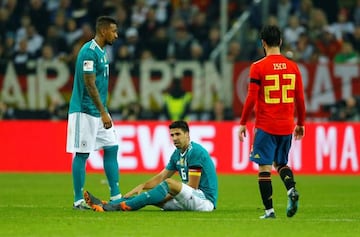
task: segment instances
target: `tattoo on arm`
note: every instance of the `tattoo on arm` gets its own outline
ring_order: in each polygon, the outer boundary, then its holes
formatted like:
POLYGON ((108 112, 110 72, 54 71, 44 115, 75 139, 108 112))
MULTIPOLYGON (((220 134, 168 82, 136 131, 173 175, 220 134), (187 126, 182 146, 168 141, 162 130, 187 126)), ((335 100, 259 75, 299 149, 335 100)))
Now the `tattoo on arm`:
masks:
POLYGON ((95 83, 95 78, 96 80, 95 74, 84 74, 84 79, 85 85, 89 94, 98 110, 102 113, 106 112, 105 109, 104 105, 102 104, 98 90, 95 83))

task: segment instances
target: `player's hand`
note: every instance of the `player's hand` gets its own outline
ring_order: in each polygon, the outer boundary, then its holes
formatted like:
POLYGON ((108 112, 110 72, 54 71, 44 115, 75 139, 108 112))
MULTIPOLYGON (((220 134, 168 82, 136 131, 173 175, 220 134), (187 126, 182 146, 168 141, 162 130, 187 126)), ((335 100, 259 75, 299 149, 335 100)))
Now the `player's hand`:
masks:
POLYGON ((133 189, 124 195, 124 198, 128 198, 134 195, 138 195, 139 194, 143 191, 144 187, 144 184, 141 184, 137 186, 133 189))
POLYGON ((243 142, 245 137, 246 137, 246 125, 240 125, 238 133, 239 140, 242 142, 243 142))
POLYGON ((303 126, 299 126, 297 125, 294 130, 294 136, 295 140, 299 140, 303 138, 305 134, 305 127, 303 126))
POLYGON ((112 120, 109 114, 105 112, 101 114, 101 118, 103 123, 104 128, 107 129, 108 129, 112 127, 112 120))

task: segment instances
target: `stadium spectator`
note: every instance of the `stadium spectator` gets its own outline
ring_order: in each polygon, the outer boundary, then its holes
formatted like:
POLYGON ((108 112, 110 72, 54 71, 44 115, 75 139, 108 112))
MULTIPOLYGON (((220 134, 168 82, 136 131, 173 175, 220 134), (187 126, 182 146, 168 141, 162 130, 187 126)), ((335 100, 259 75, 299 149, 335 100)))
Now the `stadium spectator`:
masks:
POLYGON ((168 55, 167 50, 169 46, 170 41, 165 27, 161 27, 157 29, 154 36, 148 43, 146 47, 151 51, 155 59, 160 61, 164 61, 166 60, 168 55))
POLYGON ((13 60, 15 52, 15 36, 13 32, 7 32, 4 43, 2 44, 3 46, 3 52, 1 56, 1 59, 6 60, 6 61, 13 60))
POLYGON ((127 59, 133 62, 139 61, 143 50, 144 50, 144 45, 142 40, 140 40, 137 28, 133 27, 130 27, 126 32, 126 39, 124 45, 127 49, 128 54, 127 59))
POLYGON ((320 9, 314 8, 311 12, 308 27, 308 31, 307 31, 310 37, 310 39, 314 41, 318 39, 322 36, 324 29, 330 29, 329 26, 326 16, 325 12, 320 9))
POLYGON ((94 211, 136 211, 148 205, 155 205, 167 211, 203 211, 209 212, 216 209, 218 196, 218 183, 216 171, 214 164, 209 154, 201 145, 190 140, 190 133, 188 124, 183 121, 174 121, 169 126, 170 136, 176 148, 171 156, 167 165, 162 171, 145 182, 140 184, 124 195, 124 199, 109 204, 105 204, 87 191, 83 192, 88 205, 92 207, 94 211), (171 177, 176 173, 180 174, 180 181, 171 177))
POLYGON ((276 16, 276 17, 278 21, 278 26, 281 28, 279 29, 284 29, 285 27, 288 23, 290 16, 295 12, 295 8, 291 0, 276 0, 270 2, 270 9, 269 13, 272 15, 276 16))
POLYGON ((49 13, 46 8, 45 4, 43 0, 30 0, 29 2, 29 6, 28 15, 30 16, 31 22, 34 26, 36 30, 41 36, 45 36, 46 34, 46 30, 50 21, 50 17, 49 13))
POLYGON ((336 37, 338 41, 345 40, 349 40, 350 34, 351 36, 354 32, 354 24, 353 22, 349 20, 348 12, 347 9, 343 8, 342 10, 341 8, 337 15, 337 21, 333 22, 330 26, 336 37))
POLYGON ((60 56, 64 55, 68 53, 68 46, 65 38, 62 33, 61 35, 61 30, 57 30, 59 29, 54 25, 49 25, 49 27, 47 29, 47 33, 45 39, 44 44, 51 45, 51 46, 53 49, 55 56, 60 56))
POLYGON ((217 26, 212 26, 208 32, 208 35, 206 40, 202 41, 202 45, 204 53, 203 52, 205 61, 210 59, 210 56, 213 51, 218 45, 220 42, 220 31, 218 27, 217 26))
POLYGON ((231 40, 233 41, 229 42, 228 48, 227 57, 228 62, 234 63, 240 61, 241 61, 241 46, 239 42, 235 40, 231 40))
POLYGON ((300 0, 299 9, 297 9, 295 14, 298 16, 300 24, 307 28, 309 27, 310 18, 313 10, 314 9, 312 0, 300 0))
POLYGON ((28 63, 29 63, 37 58, 35 56, 28 51, 28 40, 25 38, 19 42, 19 43, 17 48, 15 49, 13 62, 14 62, 15 69, 18 75, 26 75, 28 72, 28 63))
POLYGON ((138 27, 139 36, 145 45, 154 37, 155 33, 159 27, 163 26, 162 25, 156 18, 156 13, 154 9, 153 8, 149 8, 148 12, 147 12, 145 21, 138 27))
POLYGON ((193 20, 189 26, 189 32, 193 35, 196 40, 200 42, 204 42, 207 39, 209 30, 210 28, 207 20, 207 16, 206 12, 203 12, 199 11, 194 15, 194 19, 193 20))
POLYGON ((172 9, 171 2, 170 0, 156 0, 151 6, 154 10, 155 8, 155 13, 157 21, 161 23, 161 25, 165 25, 167 26, 169 24, 172 13, 172 9))
POLYGON ((74 43, 80 38, 83 33, 81 28, 79 28, 75 19, 71 18, 69 18, 66 22, 66 26, 64 32, 65 37, 68 48, 68 51, 74 43))
POLYGON ((355 51, 354 50, 352 44, 349 42, 346 41, 342 43, 342 46, 341 51, 336 54, 335 55, 334 59, 334 63, 359 63, 359 54, 355 51))
POLYGON ((168 59, 171 61, 175 61, 190 60, 191 58, 191 45, 197 42, 189 32, 187 28, 187 27, 183 21, 178 21, 174 27, 175 27, 175 33, 174 37, 170 40, 170 42, 168 50, 168 59))
POLYGON ((283 43, 290 46, 293 50, 296 46, 297 41, 298 42, 299 37, 302 33, 306 32, 306 28, 300 24, 298 17, 299 16, 293 15, 292 14, 289 18, 288 24, 285 26, 283 31, 284 33, 283 38, 284 42, 283 43))
POLYGON ((311 42, 309 37, 307 33, 302 33, 303 34, 300 34, 297 43, 296 41, 296 46, 294 49, 294 55, 293 59, 296 61, 301 62, 310 62, 314 61, 314 62, 318 59, 314 58, 314 53, 315 49, 313 43, 311 42))
POLYGON ((182 84, 182 80, 178 78, 174 78, 171 86, 168 92, 164 93, 163 98, 164 102, 160 119, 163 120, 175 121, 178 120, 188 120, 188 116, 191 111, 191 101, 192 97, 191 93, 184 90, 182 84))
POLYGON ((146 4, 146 0, 135 0, 135 4, 132 6, 131 13, 131 26, 137 28, 146 21, 146 16, 149 10, 149 6, 146 4))
POLYGON ((336 54, 340 52, 342 45, 342 41, 339 41, 335 36, 333 31, 329 26, 325 26, 321 32, 320 33, 319 37, 315 41, 315 45, 320 55, 319 60, 319 62, 332 62, 336 54))
POLYGON ((175 9, 172 17, 179 18, 184 22, 184 27, 186 27, 190 25, 193 21, 194 17, 199 10, 196 5, 193 5, 191 1, 192 0, 180 0, 180 3, 178 7, 175 7, 175 9))

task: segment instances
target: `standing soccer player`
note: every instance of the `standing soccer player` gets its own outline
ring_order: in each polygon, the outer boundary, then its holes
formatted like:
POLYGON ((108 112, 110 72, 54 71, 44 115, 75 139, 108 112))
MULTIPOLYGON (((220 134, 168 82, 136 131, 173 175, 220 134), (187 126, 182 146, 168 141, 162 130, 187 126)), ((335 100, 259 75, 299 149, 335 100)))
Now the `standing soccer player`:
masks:
POLYGON ((255 127, 255 132, 250 159, 259 165, 258 182, 263 205, 265 206, 265 214, 259 218, 275 218, 275 212, 273 206, 272 195, 271 170, 273 164, 279 174, 287 190, 288 199, 287 212, 287 217, 292 217, 297 212, 299 195, 295 188, 295 184, 293 172, 287 164, 289 151, 291 146, 292 136, 293 131, 296 140, 301 139, 304 135, 305 108, 303 87, 301 75, 297 66, 294 62, 281 55, 280 51, 281 39, 281 32, 277 26, 265 26, 260 33, 260 35, 266 57, 252 64, 250 70, 250 82, 248 90, 248 94, 244 106, 240 123, 239 134, 240 141, 243 141, 246 134, 246 123, 254 107, 256 112, 255 127), (297 124, 294 130, 294 118, 295 106, 297 114, 297 124))
POLYGON ((74 209, 90 209, 83 197, 83 189, 85 182, 85 165, 90 152, 96 150, 103 148, 104 152, 104 156, 103 163, 110 190, 110 200, 115 200, 121 198, 119 186, 119 172, 117 160, 118 142, 114 127, 106 106, 107 101, 109 77, 109 63, 104 46, 110 45, 118 38, 116 21, 112 18, 105 16, 100 16, 96 22, 96 33, 95 38, 83 45, 77 57, 72 95, 70 101, 68 120, 67 143, 67 152, 76 153, 72 163, 72 170, 74 194, 74 209))
POLYGON ((169 125, 170 135, 176 148, 171 156, 166 168, 146 182, 139 185, 124 195, 124 199, 108 204, 105 203, 85 190, 84 194, 87 204, 97 211, 132 211, 137 210, 147 205, 155 205, 160 207, 164 210, 193 211, 213 211, 216 207, 218 195, 218 182, 215 167, 209 154, 200 144, 190 141, 188 124, 184 121, 175 121, 169 125), (175 173, 179 173, 181 181, 171 178, 175 173))

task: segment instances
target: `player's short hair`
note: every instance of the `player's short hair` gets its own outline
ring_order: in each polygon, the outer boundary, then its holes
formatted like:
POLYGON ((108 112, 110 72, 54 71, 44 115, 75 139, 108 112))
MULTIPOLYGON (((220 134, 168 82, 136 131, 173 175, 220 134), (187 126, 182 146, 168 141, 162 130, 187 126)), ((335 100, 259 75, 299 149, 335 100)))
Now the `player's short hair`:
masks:
POLYGON ((260 38, 266 42, 266 43, 269 47, 273 47, 280 46, 281 42, 281 33, 280 29, 276 26, 272 25, 268 25, 263 27, 260 33, 260 38))
POLYGON ((183 121, 179 120, 181 121, 176 121, 172 122, 169 126, 169 130, 170 129, 178 128, 185 132, 189 132, 189 127, 187 123, 188 122, 183 121))
POLYGON ((109 27, 112 23, 113 24, 117 25, 117 23, 115 19, 109 16, 101 16, 97 18, 96 23, 96 31, 98 32, 100 29, 109 27))

